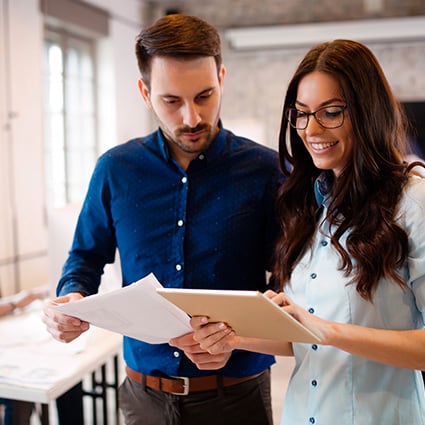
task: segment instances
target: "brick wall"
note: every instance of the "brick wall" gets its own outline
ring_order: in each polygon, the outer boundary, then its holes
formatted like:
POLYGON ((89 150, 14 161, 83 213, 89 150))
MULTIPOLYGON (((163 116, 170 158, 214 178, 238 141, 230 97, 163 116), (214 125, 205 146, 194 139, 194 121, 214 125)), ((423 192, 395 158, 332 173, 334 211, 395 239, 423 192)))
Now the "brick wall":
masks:
POLYGON ((217 26, 223 28, 239 26, 245 26, 315 22, 334 21, 350 19, 360 19, 374 17, 395 17, 421 15, 425 15, 425 0, 298 0, 294 1, 282 0, 150 0, 149 7, 154 10, 157 15, 167 9, 178 10, 184 13, 196 15, 207 20, 217 26))

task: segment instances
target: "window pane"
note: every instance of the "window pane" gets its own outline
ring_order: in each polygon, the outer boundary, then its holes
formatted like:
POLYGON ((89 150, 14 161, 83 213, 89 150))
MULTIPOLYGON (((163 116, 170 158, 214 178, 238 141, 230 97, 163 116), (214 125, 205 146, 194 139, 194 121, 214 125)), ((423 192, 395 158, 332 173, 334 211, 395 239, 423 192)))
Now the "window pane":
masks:
POLYGON ((65 191, 65 170, 64 166, 65 162, 64 153, 65 142, 64 125, 63 73, 63 54, 60 45, 54 42, 48 42, 46 45, 46 57, 47 61, 45 90, 46 96, 46 122, 45 129, 46 133, 45 154, 47 193, 48 204, 56 206, 64 204, 66 200, 65 191))
POLYGON ((66 68, 67 82, 66 89, 67 97, 67 118, 68 138, 67 149, 68 193, 70 202, 75 202, 81 199, 85 192, 95 159, 96 148, 94 86, 93 63, 91 55, 90 46, 81 42, 80 40, 70 39, 67 54, 66 68))
POLYGON ((65 33, 58 33, 49 30, 45 43, 47 52, 46 59, 46 170, 48 201, 49 206, 62 206, 67 203, 80 202, 83 198, 97 155, 95 85, 95 68, 93 47, 90 41, 77 38, 65 33))

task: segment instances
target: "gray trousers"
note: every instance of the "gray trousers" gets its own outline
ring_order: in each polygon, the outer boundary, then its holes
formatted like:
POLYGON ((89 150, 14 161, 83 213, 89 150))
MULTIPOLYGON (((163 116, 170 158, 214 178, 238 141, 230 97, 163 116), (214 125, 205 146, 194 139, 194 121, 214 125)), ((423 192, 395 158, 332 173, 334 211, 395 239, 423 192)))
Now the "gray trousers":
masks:
POLYGON ((271 389, 270 378, 270 370, 256 378, 230 387, 222 387, 211 391, 197 392, 184 396, 174 395, 151 389, 141 384, 126 378, 120 387, 119 394, 119 404, 125 420, 125 425, 235 425, 239 424, 248 425, 272 425, 271 389))

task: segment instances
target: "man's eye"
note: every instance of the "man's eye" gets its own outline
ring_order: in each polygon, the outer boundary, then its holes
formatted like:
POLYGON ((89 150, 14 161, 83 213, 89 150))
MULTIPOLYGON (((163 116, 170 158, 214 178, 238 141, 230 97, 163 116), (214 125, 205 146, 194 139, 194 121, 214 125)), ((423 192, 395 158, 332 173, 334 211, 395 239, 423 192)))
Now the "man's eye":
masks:
POLYGON ((203 101, 208 100, 211 96, 213 92, 214 91, 210 90, 208 91, 203 93, 197 96, 197 100, 199 101, 203 101))

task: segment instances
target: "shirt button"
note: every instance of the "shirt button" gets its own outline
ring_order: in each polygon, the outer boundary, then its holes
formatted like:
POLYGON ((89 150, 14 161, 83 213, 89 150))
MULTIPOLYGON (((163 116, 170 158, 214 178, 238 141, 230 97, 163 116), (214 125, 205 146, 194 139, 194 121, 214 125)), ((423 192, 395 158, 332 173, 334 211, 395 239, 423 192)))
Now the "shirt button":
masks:
POLYGON ((315 418, 314 417, 310 417, 309 420, 310 423, 313 424, 315 423, 315 418))
POLYGON ((176 264, 175 268, 177 271, 181 271, 182 269, 182 268, 181 264, 176 264))
POLYGON ((198 158, 201 160, 205 159, 205 155, 204 154, 200 154, 198 158))
POLYGON ((314 314, 315 311, 314 308, 309 308, 308 311, 309 313, 314 314))
POLYGON ((180 357, 180 353, 178 351, 174 351, 173 354, 174 357, 176 358, 180 357))
POLYGON ((323 247, 328 245, 328 242, 324 240, 323 241, 322 239, 321 244, 323 247))
POLYGON ((317 385, 317 381, 316 380, 312 380, 311 385, 312 383, 312 386, 316 387, 317 385))
POLYGON ((184 178, 183 176, 181 180, 182 182, 183 183, 187 183, 187 179, 188 180, 186 176, 184 176, 184 178))
POLYGON ((315 344, 313 344, 311 348, 316 351, 318 348, 319 347, 315 344))
POLYGON ((177 225, 180 227, 182 227, 184 223, 183 220, 178 220, 177 225))
POLYGON ((313 273, 309 276, 313 279, 315 279, 317 276, 317 274, 315 273, 313 273))

